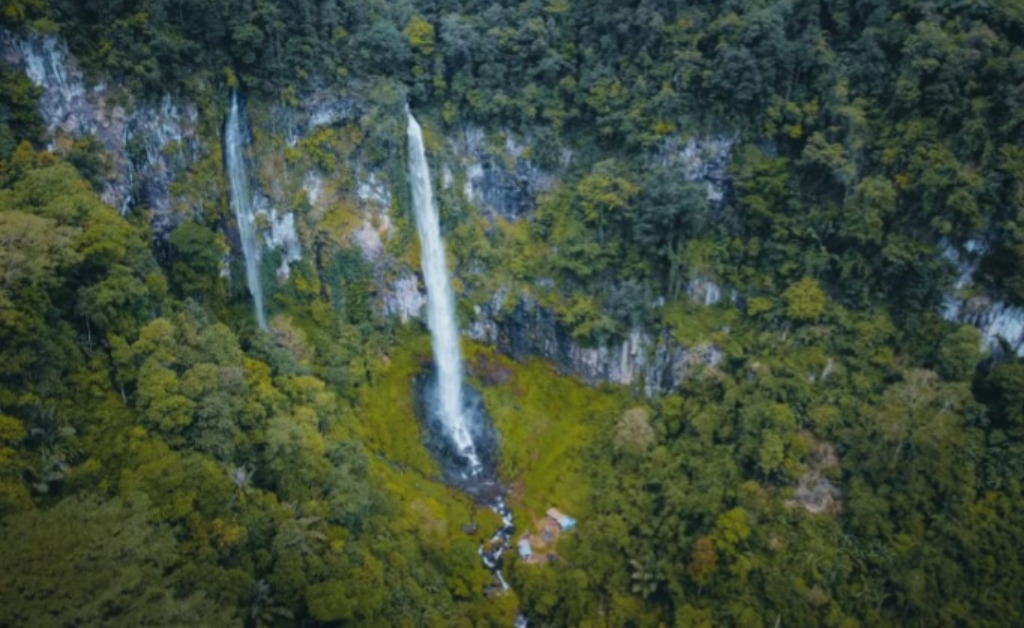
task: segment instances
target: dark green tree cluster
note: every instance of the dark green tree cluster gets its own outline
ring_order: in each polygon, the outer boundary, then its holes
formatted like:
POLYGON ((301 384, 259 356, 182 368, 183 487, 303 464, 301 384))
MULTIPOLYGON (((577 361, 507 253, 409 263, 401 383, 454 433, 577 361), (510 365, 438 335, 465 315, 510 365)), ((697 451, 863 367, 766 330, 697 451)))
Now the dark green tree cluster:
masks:
POLYGON ((143 2, 82 3, 75 0, 50 0, 48 13, 60 26, 71 48, 92 72, 111 75, 143 93, 196 90, 201 81, 212 79, 221 85, 240 79, 248 89, 292 99, 297 91, 313 82, 338 82, 353 73, 363 76, 411 69, 411 52, 400 26, 413 11, 407 3, 359 2, 348 0, 303 0, 298 2, 279 0, 147 0, 143 2))
MULTIPOLYGON (((447 527, 443 506, 402 492, 411 478, 382 479, 392 472, 365 452, 351 398, 367 373, 346 368, 367 358, 354 341, 312 352, 295 329, 267 335, 242 326, 241 336, 215 318, 225 299, 216 289, 223 250, 207 227, 187 221, 169 237, 173 253, 161 266, 151 253, 149 229, 118 216, 68 163, 24 143, 0 167, 0 502, 0 623, 14 625, 295 625, 312 622, 409 622, 496 621, 510 610, 478 596, 487 575, 477 560, 475 540, 447 527), (315 374, 333 374, 340 366, 348 375, 326 382, 315 374), (421 525, 443 525, 434 535, 419 535, 421 525)), ((320 318, 322 345, 335 345, 329 318, 320 318)), ((363 317, 359 304, 347 306, 351 318, 363 317)))
MULTIPOLYGON (((822 626, 963 624, 994 626, 1020 621, 1021 552, 1014 548, 1024 524, 1019 466, 1024 434, 1008 407, 1018 405, 1019 364, 1004 364, 975 379, 977 332, 969 334, 974 355, 943 363, 944 376, 892 360, 893 325, 884 318, 833 317, 828 322, 803 325, 786 333, 761 333, 748 337, 728 367, 710 368, 652 406, 628 409, 596 444, 586 463, 594 482, 593 498, 573 536, 558 543, 559 562, 542 568, 517 563, 511 578, 531 617, 546 625, 775 625, 822 626), (968 371, 951 369, 953 363, 971 367, 968 371)), ((956 333, 943 340, 943 354, 953 353, 956 333)))

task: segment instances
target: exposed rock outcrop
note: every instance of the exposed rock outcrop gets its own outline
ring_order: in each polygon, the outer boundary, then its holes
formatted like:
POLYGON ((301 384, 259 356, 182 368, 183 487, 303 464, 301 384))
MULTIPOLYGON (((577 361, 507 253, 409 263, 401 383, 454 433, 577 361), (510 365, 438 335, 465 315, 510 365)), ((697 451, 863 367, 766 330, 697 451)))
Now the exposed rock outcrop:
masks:
POLYGON ((418 319, 421 315, 426 302, 426 295, 420 288, 418 278, 413 273, 403 273, 398 279, 384 286, 381 296, 384 316, 397 316, 404 324, 412 319, 418 319))
POLYGON ((657 154, 656 160, 660 165, 671 168, 679 168, 688 181, 704 183, 707 187, 707 199, 714 208, 720 207, 724 200, 727 189, 728 170, 731 160, 732 148, 738 141, 738 137, 719 134, 703 138, 691 137, 684 142, 679 136, 672 138, 663 144, 657 154))
MULTIPOLYGON (((465 173, 464 195, 467 200, 474 204, 487 216, 493 219, 498 216, 510 221, 517 220, 535 210, 538 194, 551 188, 555 181, 554 176, 526 157, 526 149, 510 134, 506 134, 506 140, 500 148, 488 147, 485 132, 477 127, 467 126, 449 142, 451 151, 456 157, 465 173)), ((450 177, 444 176, 441 183, 450 185, 450 177)))
MULTIPOLYGON (((678 170, 687 181, 705 184, 707 191, 707 199, 713 211, 720 209, 724 201, 728 185, 728 170, 731 160, 733 146, 738 142, 738 137, 719 134, 706 137, 691 137, 684 142, 680 137, 673 137, 661 146, 655 157, 655 162, 664 167, 678 170)), ((707 306, 719 303, 723 297, 723 288, 713 278, 703 275, 696 275, 687 283, 687 294, 691 301, 707 306)), ((736 301, 734 293, 729 299, 736 301)))
POLYGON ((565 373, 577 376, 591 384, 607 382, 630 386, 640 386, 648 397, 677 388, 685 377, 699 368, 717 365, 724 357, 720 350, 711 345, 689 348, 684 348, 673 341, 666 331, 655 336, 636 329, 617 344, 602 346, 586 346, 575 340, 567 328, 558 321, 554 313, 526 297, 521 297, 509 311, 501 310, 502 294, 496 301, 475 310, 476 320, 467 328, 467 335, 478 341, 495 345, 502 352, 518 360, 530 357, 540 357, 553 362, 565 373))
POLYGON ((280 251, 282 258, 281 263, 277 270, 278 279, 287 279, 290 275, 291 264, 300 261, 302 257, 301 243, 296 229, 294 212, 279 212, 277 208, 269 205, 269 201, 264 197, 257 197, 256 211, 264 216, 268 223, 267 227, 264 231, 265 244, 268 249, 280 251))
POLYGON ((800 507, 813 514, 836 514, 842 509, 842 493, 827 476, 837 477, 840 464, 838 455, 833 444, 817 439, 811 432, 800 432, 812 448, 807 460, 808 470, 798 479, 794 494, 794 499, 787 502, 790 507, 800 507))
POLYGON ((23 38, 6 31, 0 31, 0 57, 7 65, 24 70, 31 81, 41 88, 40 111, 54 147, 60 138, 74 138, 92 134, 102 143, 113 161, 111 177, 102 193, 103 200, 123 213, 138 205, 154 209, 153 224, 156 232, 165 232, 175 225, 171 214, 169 186, 176 172, 184 171, 198 156, 200 148, 197 132, 198 110, 194 105, 177 103, 167 96, 155 102, 133 102, 123 90, 100 83, 88 85, 81 67, 67 52, 64 42, 59 37, 35 35, 23 38))
POLYGON ((687 294, 690 300, 705 306, 710 306, 719 303, 722 298, 722 291, 718 284, 703 276, 697 276, 690 280, 687 285, 687 294))
POLYGON ((953 293, 946 297, 943 307, 943 317, 950 322, 973 325, 981 331, 986 348, 996 352, 1001 351, 1002 342, 1007 343, 1011 351, 1024 358, 1024 308, 1009 305, 988 295, 979 292, 973 278, 982 257, 987 253, 988 247, 983 241, 969 240, 961 252, 947 243, 942 254, 955 266, 958 274, 953 293))

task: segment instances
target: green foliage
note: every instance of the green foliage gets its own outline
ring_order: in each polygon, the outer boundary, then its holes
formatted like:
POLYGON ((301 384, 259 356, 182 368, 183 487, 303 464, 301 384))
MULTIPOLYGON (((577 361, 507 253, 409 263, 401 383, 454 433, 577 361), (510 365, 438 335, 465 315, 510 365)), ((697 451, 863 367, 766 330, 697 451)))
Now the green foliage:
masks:
POLYGON ((817 282, 811 278, 805 278, 788 287, 781 295, 786 304, 786 310, 787 316, 795 321, 812 321, 818 319, 824 311, 828 299, 817 282))
POLYGON ((625 412, 616 425, 615 438, 616 446, 621 450, 636 453, 643 453, 655 443, 655 434, 650 422, 649 412, 641 407, 636 407, 625 412))
POLYGON ((363 399, 364 417, 361 423, 363 433, 370 447, 385 454, 389 460, 402 465, 406 465, 427 476, 435 476, 440 468, 423 446, 422 429, 417 418, 415 406, 413 377, 420 371, 420 366, 429 356, 429 336, 405 331, 399 346, 403 347, 403 352, 388 356, 388 363, 378 370, 376 385, 365 390, 363 399))
MULTIPOLYGON (((358 389, 371 376, 386 382, 376 351, 389 336, 375 324, 368 299, 369 271, 362 260, 340 256, 340 312, 318 301, 308 306, 285 302, 294 312, 275 318, 275 336, 244 330, 241 338, 214 317, 222 300, 223 237, 206 225, 185 220, 168 238, 169 283, 149 251, 150 234, 103 205, 71 165, 23 145, 0 169, 0 227, 5 241, 0 301, 3 367, 0 382, 0 529, 8 553, 0 553, 8 579, 0 588, 19 598, 4 601, 5 623, 229 624, 287 619, 342 618, 371 623, 460 616, 506 624, 514 617, 514 603, 492 606, 475 594, 490 580, 476 554, 476 542, 458 529, 475 516, 468 499, 427 478, 371 468, 376 443, 358 422, 366 414, 358 389)), ((408 377, 394 388, 409 412, 388 414, 400 433, 413 435, 408 454, 431 471, 436 465, 419 442, 408 377)), ((405 374, 419 369, 410 352, 405 374)))
MULTIPOLYGON (((1024 303, 1024 165, 1020 38, 1024 16, 1014 3, 661 2, 381 3, 264 0, 110 3, 14 0, 3 4, 4 27, 49 29, 52 16, 93 78, 122 84, 142 99, 176 91, 204 105, 224 86, 251 94, 263 186, 280 206, 296 210, 308 256, 274 295, 273 333, 254 331, 224 307, 225 191, 216 144, 170 186, 180 224, 153 260, 149 231, 119 217, 94 196, 110 173, 95 140, 57 138, 64 160, 32 149, 44 141, 36 88, 21 74, 0 70, 0 523, 4 623, 224 623, 237 608, 247 623, 510 624, 520 605, 532 622, 550 625, 1020 625, 1024 369, 1006 354, 980 364, 979 331, 942 322, 938 312, 954 276, 940 251, 982 239, 976 295, 1024 303), (499 471, 522 526, 554 504, 579 517, 578 529, 560 540, 554 565, 506 564, 515 593, 487 601, 478 594, 490 581, 461 525, 476 519, 489 532, 498 522, 440 483, 416 417, 412 390, 430 355, 424 330, 378 320, 372 286, 395 270, 371 267, 350 245, 360 210, 349 198, 359 163, 379 170, 398 192, 387 252, 413 269, 418 253, 403 195, 401 104, 407 101, 453 135, 472 123, 523 140, 522 165, 556 175, 528 218, 489 220, 458 195, 461 173, 441 200, 464 315, 498 292, 530 295, 580 345, 614 345, 634 329, 671 338, 687 350, 671 356, 685 382, 668 396, 642 399, 569 381, 538 360, 518 364, 473 344, 466 347, 468 370, 502 439, 499 471), (353 121, 318 128, 287 148, 269 113, 277 102, 296 108, 312 89, 370 103, 353 121), (723 132, 736 137, 724 200, 709 203, 703 182, 686 182, 677 139, 723 132), (305 205, 295 175, 315 167, 330 180, 325 207, 305 205), (713 281, 737 298, 709 309, 685 297, 692 280, 713 281)), ((446 157, 440 126, 426 124, 432 153, 446 157)), ((629 356, 663 365, 667 352, 629 356)))
POLYGON ((420 16, 416 15, 411 18, 403 31, 408 40, 410 45, 420 54, 428 57, 432 55, 435 49, 435 31, 434 26, 420 16))
POLYGON ((21 26, 27 19, 40 17, 46 14, 46 5, 45 0, 4 0, 0 14, 5 26, 21 26))
POLYGON ((149 501, 142 494, 123 499, 102 500, 93 496, 68 497, 46 511, 32 510, 6 518, 0 526, 0 598, 3 602, 0 617, 4 623, 31 625, 80 623, 118 625, 168 625, 199 622, 225 626, 240 624, 230 608, 219 607, 201 594, 181 595, 175 592, 182 572, 176 562, 176 542, 168 528, 150 523, 149 501))
POLYGON ((488 349, 472 345, 467 350, 467 362, 471 373, 477 368, 483 373, 491 369, 511 373, 511 378, 499 385, 481 386, 485 407, 500 436, 501 455, 500 470, 502 476, 522 488, 522 496, 514 505, 519 512, 543 513, 554 504, 570 512, 585 509, 591 489, 586 454, 599 435, 609 436, 615 429, 615 420, 622 414, 623 402, 620 395, 610 391, 596 391, 553 372, 551 365, 538 361, 517 365, 488 349))
POLYGON ((981 357, 982 333, 977 329, 967 325, 959 327, 942 341, 938 349, 938 367, 939 373, 948 379, 956 381, 971 380, 981 357))
POLYGON ((985 377, 982 386, 982 391, 989 400, 996 419, 1007 425, 1017 427, 1024 426, 1024 388, 1020 387, 1024 379, 1024 364, 1015 362, 996 365, 985 377))
MULTIPOLYGON (((0 66, 0 159, 8 159, 22 140, 35 144, 42 142, 44 130, 38 106, 38 100, 41 94, 41 89, 37 87, 24 75, 0 66)), ((17 2, 4 3, 4 15, 8 13, 8 4, 12 7, 19 6, 17 2)))
POLYGON ((306 598, 312 617, 319 621, 355 620, 366 621, 382 609, 385 600, 384 591, 384 574, 381 564, 370 556, 364 556, 362 563, 355 565, 353 570, 343 579, 328 581, 309 586, 306 592, 306 598))
POLYGON ((208 294, 217 294, 220 266, 227 249, 222 237, 197 222, 185 221, 170 235, 170 242, 175 254, 172 269, 172 280, 180 295, 195 297, 208 294))

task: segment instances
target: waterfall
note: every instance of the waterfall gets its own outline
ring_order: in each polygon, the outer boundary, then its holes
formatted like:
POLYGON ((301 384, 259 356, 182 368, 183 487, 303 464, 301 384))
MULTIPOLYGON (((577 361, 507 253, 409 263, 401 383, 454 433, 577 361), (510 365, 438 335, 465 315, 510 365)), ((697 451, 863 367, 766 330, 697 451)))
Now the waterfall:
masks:
MULTIPOLYGON (((488 507, 501 517, 502 525, 492 536, 489 545, 481 543, 478 552, 485 567, 493 573, 500 588, 506 591, 509 587, 501 572, 503 557, 515 532, 512 512, 506 502, 501 489, 489 472, 484 470, 470 424, 470 419, 483 420, 473 411, 467 411, 463 386, 463 373, 454 297, 447 268, 444 243, 441 237, 439 215, 434 197, 420 126, 408 110, 409 174, 414 215, 421 246, 421 265, 427 289, 427 319, 431 334, 437 377, 437 398, 432 400, 448 438, 469 466, 469 472, 463 474, 464 485, 479 498, 489 494, 486 500, 488 507)), ((521 613, 514 624, 519 628, 528 625, 521 613)))
POLYGON ((481 465, 470 430, 464 406, 462 383, 463 372, 461 360, 458 327, 455 310, 455 301, 447 269, 444 244, 440 232, 439 216, 433 193, 420 126, 411 113, 407 113, 408 122, 409 170, 413 210, 421 247, 421 264, 427 290, 427 319, 431 334, 434 358, 437 374, 437 399, 440 418, 455 449, 468 461, 472 475, 480 474, 481 465))
POLYGON ((235 211, 245 263, 247 284, 253 299, 255 316, 259 327, 263 330, 267 329, 263 292, 259 273, 260 251, 256 237, 255 214, 247 176, 244 153, 245 137, 243 130, 238 96, 236 92, 232 92, 231 108, 225 131, 225 158, 230 187, 231 203, 235 211))

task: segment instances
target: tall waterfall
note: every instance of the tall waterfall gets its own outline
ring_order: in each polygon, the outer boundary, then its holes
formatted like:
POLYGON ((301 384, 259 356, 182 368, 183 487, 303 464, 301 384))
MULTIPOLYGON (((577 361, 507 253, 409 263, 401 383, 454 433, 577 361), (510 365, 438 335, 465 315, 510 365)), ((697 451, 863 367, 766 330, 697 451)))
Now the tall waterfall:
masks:
POLYGON ((408 113, 409 170, 413 209, 421 246, 421 264, 427 290, 427 317, 432 339, 434 359, 437 372, 439 413, 448 436, 459 453, 466 458, 473 476, 481 472, 481 464, 470 430, 464 406, 462 382, 463 375, 455 301, 447 269, 444 244, 440 232, 439 216, 434 197, 420 126, 411 113, 408 113))
POLYGON ((255 316, 260 329, 267 330, 263 291, 259 273, 260 251, 256 237, 255 216, 247 175, 244 155, 245 137, 242 125, 240 107, 237 92, 232 92, 231 107, 225 130, 225 158, 230 187, 231 203, 235 211, 245 263, 247 284, 253 299, 255 316))

